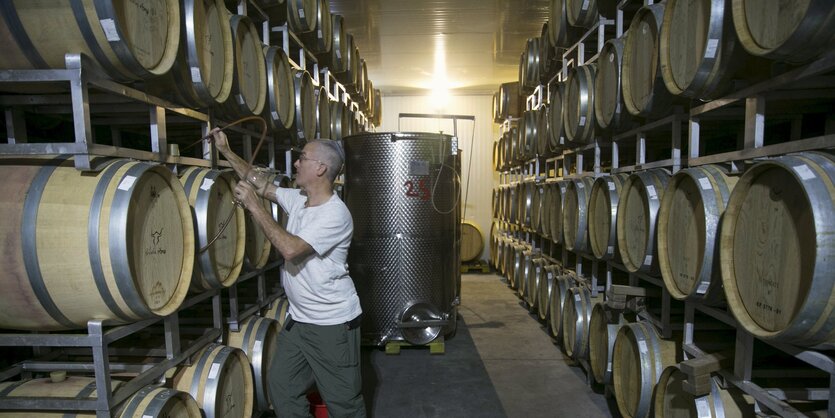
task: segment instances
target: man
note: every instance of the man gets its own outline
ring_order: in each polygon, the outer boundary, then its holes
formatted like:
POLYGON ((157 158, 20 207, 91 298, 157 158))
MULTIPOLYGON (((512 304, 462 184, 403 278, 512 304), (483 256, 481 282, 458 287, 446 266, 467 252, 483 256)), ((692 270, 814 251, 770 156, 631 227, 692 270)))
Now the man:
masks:
POLYGON ((336 141, 316 140, 308 143, 295 163, 296 183, 302 190, 279 188, 267 182, 265 177, 231 151, 225 134, 214 129, 213 137, 216 147, 226 158, 243 181, 238 182, 234 192, 236 197, 250 212, 285 260, 282 272, 282 282, 290 305, 284 327, 280 333, 268 376, 271 399, 278 417, 309 417, 309 404, 305 395, 311 380, 315 381, 332 417, 366 417, 361 388, 360 355, 360 304, 356 290, 347 270, 347 254, 353 231, 352 218, 346 206, 333 192, 333 183, 341 169, 344 159, 342 149, 336 141), (279 204, 288 214, 287 230, 278 224, 260 203, 259 195, 279 204))

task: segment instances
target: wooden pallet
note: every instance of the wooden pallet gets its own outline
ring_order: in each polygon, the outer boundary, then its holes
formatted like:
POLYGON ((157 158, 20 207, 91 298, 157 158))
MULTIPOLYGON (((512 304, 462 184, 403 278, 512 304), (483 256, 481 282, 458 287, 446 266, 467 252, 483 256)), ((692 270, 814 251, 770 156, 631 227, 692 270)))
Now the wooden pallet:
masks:
POLYGON ((445 342, 443 336, 440 336, 433 341, 424 345, 416 345, 403 341, 392 341, 385 344, 385 354, 394 355, 400 354, 401 347, 428 347, 430 351, 430 354, 445 354, 445 342))
POLYGON ((460 273, 490 273, 490 265, 482 260, 476 260, 469 262, 462 262, 460 268, 460 273))

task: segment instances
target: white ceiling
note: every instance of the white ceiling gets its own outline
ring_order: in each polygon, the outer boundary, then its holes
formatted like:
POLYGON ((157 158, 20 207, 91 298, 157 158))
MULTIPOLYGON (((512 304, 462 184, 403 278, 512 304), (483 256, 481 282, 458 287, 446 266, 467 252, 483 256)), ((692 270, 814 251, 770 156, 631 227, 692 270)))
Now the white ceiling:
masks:
POLYGON ((497 90, 499 83, 517 80, 519 59, 528 38, 540 35, 543 23, 548 19, 549 0, 330 0, 331 13, 343 15, 347 32, 353 34, 361 56, 367 63, 369 78, 384 94, 425 94, 429 88, 446 84, 452 93, 491 93, 497 90))

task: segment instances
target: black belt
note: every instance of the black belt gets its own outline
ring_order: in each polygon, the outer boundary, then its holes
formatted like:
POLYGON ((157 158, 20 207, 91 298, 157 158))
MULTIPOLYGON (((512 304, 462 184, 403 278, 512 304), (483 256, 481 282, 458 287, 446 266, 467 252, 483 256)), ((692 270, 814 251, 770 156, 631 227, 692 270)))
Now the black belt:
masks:
MULTIPOLYGON (((355 318, 344 323, 347 330, 352 330, 357 328, 361 325, 362 319, 362 313, 355 318)), ((286 331, 290 331, 293 326, 296 322, 292 317, 293 316, 288 315, 284 323, 284 327, 286 331)))

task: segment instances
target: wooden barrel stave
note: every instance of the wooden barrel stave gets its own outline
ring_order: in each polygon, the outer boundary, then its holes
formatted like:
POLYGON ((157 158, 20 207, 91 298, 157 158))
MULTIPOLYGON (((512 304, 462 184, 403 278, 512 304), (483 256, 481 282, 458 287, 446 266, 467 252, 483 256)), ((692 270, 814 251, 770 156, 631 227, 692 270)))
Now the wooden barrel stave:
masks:
POLYGON ((552 183, 553 187, 553 205, 549 208, 550 212, 551 241, 559 244, 563 242, 563 231, 562 214, 567 183, 564 181, 560 181, 556 183, 552 183))
POLYGON ((553 184, 546 183, 542 185, 543 191, 540 214, 540 230, 543 237, 550 238, 551 233, 550 218, 550 211, 554 201, 553 184))
POLYGON ((502 83, 499 90, 500 96, 499 100, 501 117, 503 120, 512 117, 520 117, 522 113, 522 103, 521 94, 518 82, 511 82, 509 83, 502 83))
POLYGON ((230 15, 228 24, 232 27, 233 63, 233 78, 230 95, 226 102, 221 107, 225 116, 232 118, 255 115, 259 115, 263 112, 267 99, 267 73, 265 60, 259 32, 249 17, 240 15, 230 15))
POLYGON ((314 90, 316 103, 315 121, 316 129, 316 138, 323 139, 331 139, 331 129, 330 101, 327 90, 323 87, 314 90))
POLYGON ((621 314, 615 311, 609 311, 603 303, 598 303, 593 306, 589 327, 589 363, 593 376, 598 383, 606 385, 611 384, 612 372, 612 359, 615 340, 619 329, 626 323, 621 314))
POLYGON ((122 418, 201 418, 202 414, 198 405, 192 396, 188 393, 163 387, 146 386, 125 402, 116 415, 122 418))
POLYGON ((681 300, 687 299, 715 305, 724 299, 720 280, 712 280, 713 277, 719 277, 720 270, 718 260, 719 251, 718 238, 721 218, 737 178, 728 176, 725 170, 718 166, 706 165, 678 171, 670 180, 661 203, 658 216, 658 249, 660 270, 667 289, 674 298, 681 300))
POLYGON ((560 271, 558 265, 545 262, 541 271, 541 275, 539 281, 539 287, 537 293, 538 298, 537 305, 538 313, 540 320, 548 322, 551 296, 555 274, 560 271))
POLYGON ((541 217, 542 212, 543 197, 542 199, 543 189, 542 184, 532 183, 531 204, 531 229, 536 232, 539 232, 541 229, 541 217))
POLYGON ((553 85, 550 91, 548 110, 548 143, 550 152, 556 154, 561 152, 565 146, 565 132, 563 120, 563 116, 564 108, 563 103, 565 96, 565 83, 559 82, 553 85))
POLYGON ((309 73, 304 70, 294 69, 294 82, 295 102, 296 106, 295 113, 295 119, 292 130, 296 145, 302 146, 308 141, 314 139, 316 131, 316 102, 314 90, 313 81, 309 73))
POLYGON ((831 296, 835 290, 835 246, 833 242, 835 219, 835 163, 831 154, 807 152, 784 156, 758 163, 745 172, 734 188, 725 211, 720 238, 720 251, 722 280, 729 307, 742 326, 757 337, 804 346, 835 346, 835 316, 829 314, 835 303, 831 296))
POLYGON ((284 325, 289 308, 289 303, 288 299, 284 296, 280 296, 271 303, 267 309, 263 312, 262 317, 270 319, 277 321, 280 327, 284 326, 284 325))

